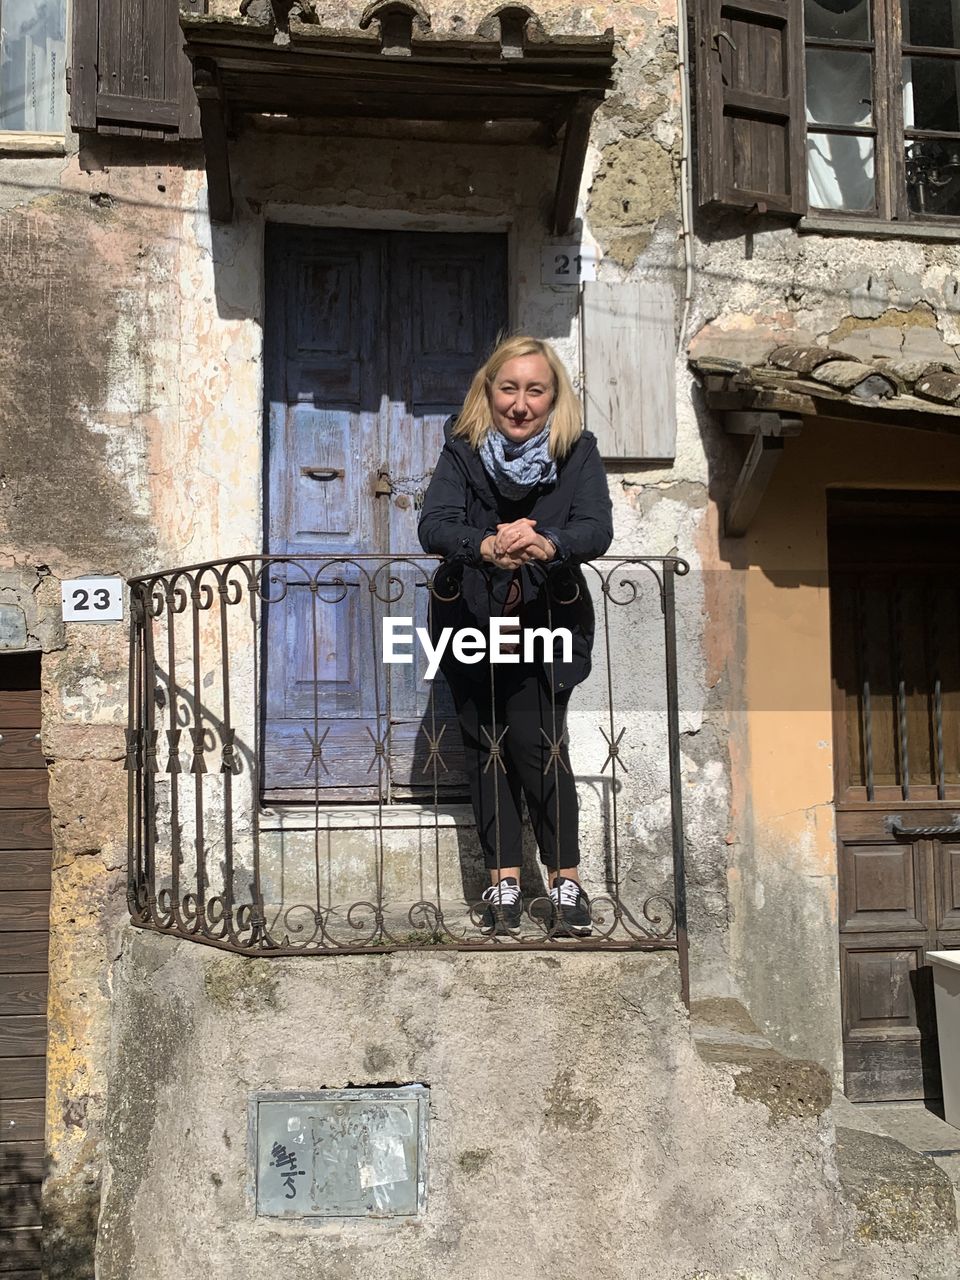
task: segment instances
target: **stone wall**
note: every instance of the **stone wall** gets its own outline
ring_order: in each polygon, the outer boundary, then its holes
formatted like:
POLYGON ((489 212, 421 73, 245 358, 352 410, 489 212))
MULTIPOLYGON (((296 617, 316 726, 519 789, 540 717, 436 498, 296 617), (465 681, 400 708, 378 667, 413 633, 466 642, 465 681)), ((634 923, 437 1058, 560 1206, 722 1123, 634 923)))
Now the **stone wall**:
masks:
POLYGON ((858 1170, 857 1196, 848 1204, 840 1183, 829 1079, 822 1068, 754 1047, 749 1025, 696 1042, 679 997, 676 958, 668 954, 460 954, 428 952, 309 961, 255 961, 148 934, 130 934, 115 967, 110 1089, 104 1151, 106 1173, 97 1270, 99 1280, 171 1280, 187 1271, 228 1271, 243 1280, 279 1270, 293 1280, 317 1275, 374 1279, 440 1274, 455 1279, 591 1275, 601 1280, 716 1280, 747 1276, 812 1280, 869 1275, 877 1280, 947 1276, 956 1238, 948 1180, 918 1199, 903 1180, 874 1188, 871 1163, 858 1170), (405 1084, 430 1087, 426 1211, 417 1219, 282 1219, 256 1216, 247 1115, 254 1094, 405 1084), (891 1198, 874 1231, 862 1230, 863 1178, 873 1194, 891 1198))
POLYGON ((494 1277, 730 1274, 745 1267, 767 1275, 789 1258, 796 1277, 820 1275, 841 1249, 841 1218, 827 1122, 815 1113, 774 1126, 767 1109, 734 1096, 730 1077, 699 1060, 678 997, 677 965, 673 956, 464 955, 424 953, 311 961, 255 962, 164 938, 129 936, 115 972, 111 1087, 106 1142, 107 1174, 98 1261, 100 1280, 164 1280, 188 1270, 229 1271, 244 1280, 278 1269, 289 1275, 494 1277), (427 1211, 420 1222, 356 1220, 308 1224, 257 1217, 249 1197, 248 1100, 257 1090, 303 1090, 419 1081, 431 1088, 427 1211))

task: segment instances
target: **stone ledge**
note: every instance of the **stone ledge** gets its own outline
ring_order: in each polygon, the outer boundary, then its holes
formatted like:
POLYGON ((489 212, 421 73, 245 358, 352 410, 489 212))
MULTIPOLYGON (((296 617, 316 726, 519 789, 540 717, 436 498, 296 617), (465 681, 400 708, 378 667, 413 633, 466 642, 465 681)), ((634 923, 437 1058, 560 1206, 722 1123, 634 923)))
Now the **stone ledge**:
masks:
POLYGON ((734 999, 712 999, 693 1003, 691 1010, 691 1021, 695 1044, 700 1057, 709 1064, 734 1068, 734 1092, 746 1100, 758 1102, 767 1107, 771 1125, 793 1118, 812 1118, 822 1115, 830 1105, 833 1090, 828 1071, 813 1061, 790 1058, 776 1050, 761 1034, 742 1005, 734 999))
POLYGON ((931 1159, 911 1150, 895 1139, 842 1126, 836 1128, 838 1169, 845 1198, 855 1210, 857 1218, 856 1233, 862 1241, 910 1243, 926 1241, 933 1234, 951 1236, 957 1232, 957 1214, 953 1186, 948 1174, 931 1159))
POLYGON ((811 1061, 786 1058, 771 1048, 765 1050, 743 1047, 698 1046, 702 1058, 707 1062, 720 1063, 739 1068, 734 1079, 734 1091, 746 1100, 760 1102, 769 1110, 771 1123, 778 1123, 791 1118, 810 1118, 822 1115, 829 1106, 832 1096, 832 1086, 829 1075, 823 1067, 811 1061))

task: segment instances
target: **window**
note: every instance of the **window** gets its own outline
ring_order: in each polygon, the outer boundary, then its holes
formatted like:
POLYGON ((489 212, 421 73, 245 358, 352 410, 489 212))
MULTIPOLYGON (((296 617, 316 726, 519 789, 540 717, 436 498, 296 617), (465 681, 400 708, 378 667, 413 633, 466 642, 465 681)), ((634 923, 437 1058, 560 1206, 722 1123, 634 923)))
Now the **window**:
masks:
POLYGON ((876 146, 873 85, 876 50, 870 0, 804 0, 806 54, 805 60, 808 199, 812 208, 866 212, 876 209, 876 146))
POLYGON ((960 216, 960 0, 804 0, 808 199, 812 209, 874 213, 882 217, 960 216))
POLYGON ((960 3, 956 0, 933 3, 929 0, 902 0, 902 64, 905 178, 908 207, 911 213, 960 216, 960 3))
POLYGON ((0 133, 63 135, 65 119, 66 0, 0 0, 0 133))
POLYGON ((701 203, 891 221, 960 219, 960 0, 700 0, 698 12, 698 143, 701 203))

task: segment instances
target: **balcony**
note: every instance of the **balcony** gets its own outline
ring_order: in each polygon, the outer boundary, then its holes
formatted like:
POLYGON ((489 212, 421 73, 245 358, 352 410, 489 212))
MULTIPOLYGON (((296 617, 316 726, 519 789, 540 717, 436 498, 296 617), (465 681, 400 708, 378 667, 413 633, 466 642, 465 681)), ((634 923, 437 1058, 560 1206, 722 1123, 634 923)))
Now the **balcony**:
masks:
MULTIPOLYGON (((592 936, 574 939, 558 936, 532 840, 525 854, 522 880, 526 909, 520 929, 491 937, 480 932, 481 892, 488 882, 469 807, 457 721, 443 676, 427 679, 428 656, 412 637, 441 603, 449 607, 460 587, 433 557, 242 556, 131 579, 131 656, 126 768, 129 774, 128 900, 132 924, 253 956, 320 955, 425 947, 501 949, 662 949, 678 951, 686 991, 686 933, 679 735, 675 587, 688 565, 677 557, 606 557, 581 567, 583 577, 552 575, 549 591, 568 604, 570 591, 589 591, 596 621, 592 672, 570 700, 566 736, 580 804, 582 878, 592 897, 592 936), (406 662, 385 662, 384 637, 393 627, 409 637, 406 662)), ((492 740, 486 767, 503 768, 492 740)), ((563 760, 552 750, 546 768, 559 769, 563 760)))

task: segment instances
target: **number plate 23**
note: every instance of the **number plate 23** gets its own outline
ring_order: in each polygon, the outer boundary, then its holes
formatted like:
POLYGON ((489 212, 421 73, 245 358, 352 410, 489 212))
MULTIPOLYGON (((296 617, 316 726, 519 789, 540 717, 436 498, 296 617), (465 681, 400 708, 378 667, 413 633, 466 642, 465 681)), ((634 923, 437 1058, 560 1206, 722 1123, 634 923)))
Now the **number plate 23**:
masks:
POLYGON ((62 613, 64 622, 90 622, 121 621, 123 617, 123 579, 115 577, 92 577, 62 581, 61 585, 62 601, 62 613))

